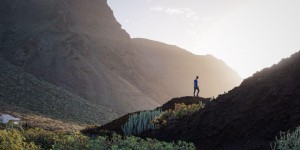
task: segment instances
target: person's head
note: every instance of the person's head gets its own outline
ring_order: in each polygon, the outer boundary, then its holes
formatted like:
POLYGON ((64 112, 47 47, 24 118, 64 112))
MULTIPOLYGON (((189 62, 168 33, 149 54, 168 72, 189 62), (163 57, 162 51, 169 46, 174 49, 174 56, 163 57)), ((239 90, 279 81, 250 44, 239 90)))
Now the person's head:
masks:
POLYGON ((200 77, 196 76, 196 80, 197 79, 200 77))

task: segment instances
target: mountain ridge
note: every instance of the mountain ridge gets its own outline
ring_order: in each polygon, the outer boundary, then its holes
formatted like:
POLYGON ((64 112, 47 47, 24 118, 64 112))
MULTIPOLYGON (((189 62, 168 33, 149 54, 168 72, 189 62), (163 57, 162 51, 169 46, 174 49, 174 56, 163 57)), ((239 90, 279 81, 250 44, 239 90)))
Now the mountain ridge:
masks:
MULTIPOLYGON (((64 89, 68 90, 75 95, 82 97, 83 101, 87 102, 96 107, 104 107, 120 115, 140 110, 148 109, 152 109, 162 104, 171 97, 175 97, 179 94, 186 94, 191 85, 190 81, 197 75, 199 71, 186 75, 182 73, 173 77, 162 76, 162 74, 172 74, 170 71, 178 69, 185 69, 186 66, 174 65, 174 61, 166 61, 161 64, 156 65, 156 67, 164 66, 169 69, 163 69, 158 72, 158 76, 153 72, 147 70, 147 66, 142 65, 154 63, 158 55, 154 55, 148 58, 147 62, 140 57, 145 45, 136 43, 114 18, 113 12, 109 7, 106 0, 90 0, 86 1, 76 0, 64 0, 50 1, 46 0, 32 1, 4 0, 0 2, 0 54, 13 65, 20 67, 26 72, 64 89), (181 84, 175 84, 178 79, 182 80, 181 84), (186 93, 177 93, 183 89, 186 93), (186 84, 182 85, 184 79, 186 84), (152 83, 152 79, 156 81, 152 83)), ((241 78, 234 73, 235 75, 226 79, 230 82, 226 87, 218 91, 212 90, 216 85, 210 88, 206 82, 202 93, 211 96, 224 90, 229 90, 238 84, 241 78), (204 91, 208 87, 212 92, 204 91)), ((160 50, 168 54, 166 56, 171 55, 180 48, 167 46, 167 49, 163 48, 160 50)), ((216 80, 220 81, 224 79, 217 75, 210 80, 216 80)), ((207 68, 210 68, 210 60, 202 65, 207 68)), ((229 71, 232 71, 226 66, 219 65, 229 71)), ((182 51, 182 54, 188 53, 191 57, 187 51, 182 51)), ((189 58, 183 61, 189 61, 189 58)))

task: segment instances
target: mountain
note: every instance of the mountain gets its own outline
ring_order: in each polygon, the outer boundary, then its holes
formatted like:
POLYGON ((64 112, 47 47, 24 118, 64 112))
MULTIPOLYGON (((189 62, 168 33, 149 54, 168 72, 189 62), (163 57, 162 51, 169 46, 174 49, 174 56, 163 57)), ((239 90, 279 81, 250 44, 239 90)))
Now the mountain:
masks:
POLYGON ((183 119, 172 125, 152 133, 145 133, 145 136, 169 141, 178 140, 184 140, 192 142, 200 149, 222 149, 227 150, 241 149, 245 150, 256 149, 270 149, 270 142, 274 141, 276 136, 279 136, 280 131, 294 130, 300 123, 300 67, 300 51, 291 56, 290 58, 281 60, 281 62, 269 68, 266 68, 243 81, 240 86, 219 97, 206 105, 205 108, 189 117, 183 119))
POLYGON ((52 84, 23 71, 22 69, 11 64, 0 56, 0 67, 1 65, 0 74, 0 110, 3 110, 16 112, 20 112, 24 114, 42 114, 49 117, 71 122, 84 123, 96 123, 100 124, 105 123, 118 116, 118 114, 112 110, 106 108, 101 106, 94 106, 86 101, 86 100, 60 87, 58 87, 52 84))
MULTIPOLYGON (((174 97, 178 97, 186 95, 193 95, 193 81, 198 74, 199 78, 200 95, 204 97, 209 97, 216 96, 227 91, 240 84, 241 79, 237 73, 226 65, 224 62, 210 55, 195 55, 191 53, 184 49, 172 45, 168 45, 160 42, 143 39, 133 39, 133 43, 138 47, 137 59, 139 71, 148 82, 147 83, 152 86, 161 89, 168 95, 174 97)), ((168 100, 172 97, 167 97, 168 100)))
MULTIPOLYGON (((205 96, 212 96, 230 90, 242 80, 237 74, 222 62, 210 56, 197 56, 177 47, 143 39, 131 39, 129 35, 114 18, 113 13, 107 4, 107 0, 58 0, 54 1, 44 0, 21 1, 17 0, 1 0, 0 5, 0 54, 10 63, 36 78, 40 79, 55 86, 63 89, 81 98, 82 103, 87 103, 96 108, 102 108, 103 113, 108 110, 104 116, 110 116, 111 111, 119 115, 140 110, 154 108, 164 103, 168 99, 182 94, 191 96, 193 88, 192 81, 196 75, 200 75, 201 94, 205 96), (191 69, 193 65, 196 69, 191 69)), ((24 108, 33 111, 37 111, 29 106, 24 108)), ((43 113, 50 115, 51 111, 43 113)), ((103 120, 111 120, 110 117, 103 120)), ((11 93, 3 93, 6 95, 11 93)))
POLYGON ((135 71, 135 52, 131 45, 131 40, 129 36, 125 31, 121 29, 121 25, 116 21, 110 8, 104 0, 89 1, 73 0, 61 0, 51 1, 47 0, 33 1, 4 0, 0 2, 1 46, 0 52, 13 64, 22 67, 26 71, 49 82, 66 89, 84 98, 94 105, 99 106, 103 106, 112 109, 120 114, 140 109, 148 109, 160 105, 134 86, 131 82, 140 78, 135 71))

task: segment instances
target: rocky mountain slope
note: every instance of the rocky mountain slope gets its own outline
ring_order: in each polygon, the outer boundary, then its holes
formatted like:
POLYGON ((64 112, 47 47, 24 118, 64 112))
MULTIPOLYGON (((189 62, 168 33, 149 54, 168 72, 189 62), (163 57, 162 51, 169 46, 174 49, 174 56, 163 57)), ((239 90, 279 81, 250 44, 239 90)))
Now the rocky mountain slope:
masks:
MULTIPOLYGON (((164 44, 148 41, 141 43, 136 40, 132 40, 129 35, 114 18, 112 10, 108 6, 106 0, 58 0, 54 1, 44 0, 23 1, 15 0, 1 0, 0 5, 0 54, 12 64, 19 67, 23 70, 56 86, 61 87, 83 98, 83 102, 87 102, 96 107, 104 107, 104 110, 111 110, 119 115, 135 111, 154 108, 165 102, 169 98, 182 94, 191 95, 192 85, 192 81, 195 75, 199 74, 204 86, 201 94, 208 96, 216 95, 220 92, 229 90, 238 84, 241 79, 236 73, 214 58, 206 56, 196 56, 189 53, 184 50, 180 49, 180 54, 184 55, 184 59, 179 60, 183 62, 175 61, 179 57, 178 48, 165 46, 166 47, 158 48, 151 52, 148 45, 162 45, 164 44), (170 61, 166 60, 159 63, 155 60, 159 57, 168 58, 170 55, 170 61), (219 69, 229 71, 225 76, 220 74, 219 69), (192 65, 193 64, 200 67, 193 69, 188 69, 192 65), (204 77, 210 74, 212 78, 204 77), (188 65, 181 65, 184 61, 188 65), (182 73, 177 73, 178 70, 182 70, 182 73), (197 59, 204 59, 201 61, 195 61, 197 59), (191 60, 195 60, 191 63, 188 62, 191 60), (155 68, 159 68, 157 73, 155 68), (183 73, 187 70, 187 74, 183 73), (168 76, 175 76, 168 78, 168 76)), ((25 108, 36 111, 30 107, 25 108)), ((111 113, 107 111, 107 116, 111 113)), ((6 95, 10 93, 3 93, 6 95)))
MULTIPOLYGON (((31 1, 3 0, 0 5, 1 48, 0 52, 11 62, 16 65, 21 66, 25 70, 54 84, 69 90, 74 93, 86 99, 94 105, 107 107, 116 111, 120 114, 136 110, 152 108, 158 106, 157 102, 150 98, 131 83, 131 81, 140 78, 134 70, 135 64, 135 53, 131 46, 130 37, 121 27, 115 19, 111 10, 104 0, 89 1, 73 0, 63 0, 51 1, 47 0, 37 1, 31 1)), ((143 82, 143 80, 138 81, 143 82)))
POLYGON ((176 124, 162 129, 154 133, 145 133, 144 136, 157 138, 170 141, 177 140, 184 140, 194 142, 199 149, 229 149, 227 150, 242 149, 246 150, 255 149, 270 149, 270 142, 274 141, 281 131, 293 130, 300 125, 300 67, 300 51, 288 58, 284 59, 278 64, 263 70, 255 74, 251 77, 243 81, 240 86, 219 97, 215 100, 206 105, 206 107, 190 117, 185 118, 176 124))
POLYGON ((100 124, 105 123, 117 117, 119 115, 117 113, 104 107, 98 106, 94 106, 88 102, 84 99, 60 87, 58 87, 52 84, 23 71, 22 69, 11 64, 0 56, 0 101, 0 110, 13 111, 21 112, 25 114, 42 114, 53 118, 57 118, 61 120, 74 122, 85 123, 96 123, 100 124))

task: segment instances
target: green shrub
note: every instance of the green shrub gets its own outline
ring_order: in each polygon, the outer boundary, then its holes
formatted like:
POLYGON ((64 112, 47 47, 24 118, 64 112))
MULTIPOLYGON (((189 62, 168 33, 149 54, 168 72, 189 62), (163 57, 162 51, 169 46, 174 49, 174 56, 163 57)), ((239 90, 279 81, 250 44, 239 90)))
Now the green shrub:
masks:
POLYGON ((53 148, 55 150, 82 150, 87 149, 87 146, 89 138, 81 134, 73 133, 75 134, 69 135, 58 135, 55 141, 55 145, 54 143, 53 148))
POLYGON ((5 124, 5 129, 14 129, 23 130, 22 126, 19 122, 19 124, 15 124, 14 121, 10 120, 11 121, 7 121, 9 122, 5 124))
POLYGON ((89 150, 93 150, 97 149, 98 150, 104 150, 109 149, 116 150, 166 150, 164 149, 171 150, 194 150, 196 149, 194 145, 195 144, 180 141, 177 143, 172 142, 174 143, 161 142, 157 140, 147 139, 145 140, 137 137, 131 136, 122 138, 120 135, 114 134, 112 138, 104 137, 98 137, 97 139, 89 141, 88 148, 89 150))
POLYGON ((156 126, 150 122, 154 119, 154 118, 160 114, 161 114, 162 110, 160 108, 159 110, 143 111, 138 114, 136 113, 129 116, 128 122, 127 122, 121 127, 125 135, 137 135, 145 131, 152 129, 156 129, 156 126))
POLYGON ((202 102, 198 102, 200 103, 198 104, 185 105, 184 103, 180 104, 175 104, 175 108, 174 110, 170 109, 163 112, 159 115, 153 119, 151 123, 155 125, 158 129, 159 128, 162 126, 164 126, 173 121, 175 121, 178 119, 180 119, 186 116, 190 116, 192 114, 196 112, 200 109, 204 108, 204 104, 202 102))
POLYGON ((300 148, 300 127, 294 130, 294 131, 290 133, 289 131, 285 132, 280 132, 280 136, 278 139, 277 137, 275 138, 276 140, 273 145, 271 143, 271 148, 274 150, 299 150, 300 148))
POLYGON ((172 150, 194 150, 195 146, 191 143, 182 142, 174 143, 161 142, 157 140, 147 139, 142 139, 137 137, 131 136, 127 137, 123 137, 114 133, 111 137, 105 136, 100 136, 95 139, 90 138, 81 134, 74 133, 72 134, 68 134, 64 132, 57 132, 47 131, 40 129, 31 129, 24 131, 19 131, 15 129, 11 130, 5 130, 0 130, 0 150, 37 150, 42 149, 65 150, 108 150, 106 149, 116 150, 163 150, 167 149, 172 150))
POLYGON ((26 140, 26 142, 30 143, 31 142, 36 143, 34 144, 38 145, 43 149, 51 149, 55 142, 57 135, 57 133, 51 131, 47 131, 39 128, 30 128, 32 129, 25 130, 23 131, 23 135, 26 140))
POLYGON ((37 150, 40 148, 33 143, 34 142, 27 143, 21 132, 15 129, 10 130, 4 129, 5 130, 0 130, 0 149, 3 150, 26 150, 28 149, 33 150, 37 150))

